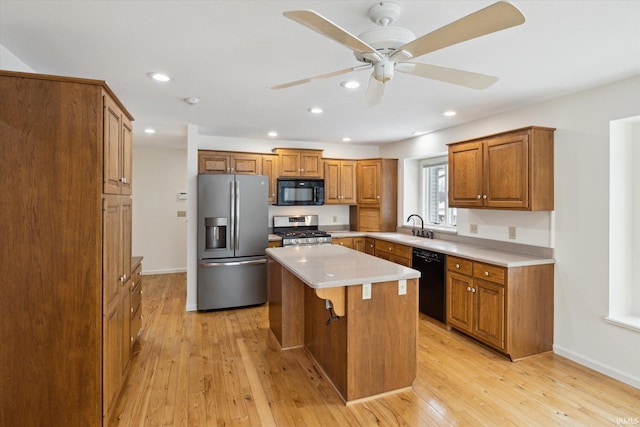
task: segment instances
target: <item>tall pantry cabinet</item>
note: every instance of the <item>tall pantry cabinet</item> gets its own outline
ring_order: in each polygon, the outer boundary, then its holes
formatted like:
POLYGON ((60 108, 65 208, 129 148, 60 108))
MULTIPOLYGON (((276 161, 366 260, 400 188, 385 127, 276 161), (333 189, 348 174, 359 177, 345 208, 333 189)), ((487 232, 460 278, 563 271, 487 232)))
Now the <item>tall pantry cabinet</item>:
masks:
POLYGON ((0 425, 98 426, 106 423, 127 372, 129 359, 131 242, 131 169, 132 117, 103 81, 0 71, 0 273, 0 425))

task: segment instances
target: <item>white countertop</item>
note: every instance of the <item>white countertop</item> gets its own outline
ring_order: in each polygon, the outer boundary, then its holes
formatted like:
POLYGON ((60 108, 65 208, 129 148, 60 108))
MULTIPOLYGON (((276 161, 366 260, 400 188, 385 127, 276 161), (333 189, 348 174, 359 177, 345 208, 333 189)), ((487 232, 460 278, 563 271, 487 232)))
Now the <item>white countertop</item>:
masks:
POLYGON ((452 255, 477 261, 485 262, 504 267, 517 267, 547 264, 555 264, 554 258, 546 258, 514 252, 509 252, 439 239, 429 239, 422 237, 418 237, 403 233, 383 232, 332 232, 332 237, 364 236, 404 244, 409 246, 431 250, 449 255, 452 255))
POLYGON ((328 288, 340 286, 357 285, 365 283, 374 283, 419 278, 420 272, 364 253, 337 245, 318 245, 314 246, 296 246, 273 248, 266 249, 266 253, 309 286, 313 288, 328 288))

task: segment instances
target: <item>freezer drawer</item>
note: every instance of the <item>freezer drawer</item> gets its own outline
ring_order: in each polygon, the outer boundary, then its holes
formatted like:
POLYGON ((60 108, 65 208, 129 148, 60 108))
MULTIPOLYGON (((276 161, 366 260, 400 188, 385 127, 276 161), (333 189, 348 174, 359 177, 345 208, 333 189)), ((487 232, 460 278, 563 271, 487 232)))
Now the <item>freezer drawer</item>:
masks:
POLYGON ((265 303, 267 299, 267 262, 265 256, 258 257, 206 260, 200 260, 198 267, 198 287, 197 304, 198 310, 208 310, 247 306, 265 303))

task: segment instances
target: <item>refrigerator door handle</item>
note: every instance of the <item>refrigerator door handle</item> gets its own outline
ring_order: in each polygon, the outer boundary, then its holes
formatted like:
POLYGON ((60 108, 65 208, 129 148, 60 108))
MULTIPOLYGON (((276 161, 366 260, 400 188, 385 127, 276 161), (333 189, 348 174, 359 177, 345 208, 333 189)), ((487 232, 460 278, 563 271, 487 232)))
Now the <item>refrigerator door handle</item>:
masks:
POLYGON ((230 249, 234 251, 236 250, 235 245, 234 231, 236 227, 235 203, 235 182, 233 179, 230 183, 230 223, 231 221, 230 228, 230 232, 231 230, 229 241, 230 239, 230 249))
POLYGON ((240 228, 240 182, 235 180, 235 205, 236 203, 235 211, 235 215, 236 227, 234 228, 235 240, 235 249, 238 250, 240 249, 240 232, 239 234, 240 228))
POLYGON ((233 266, 246 265, 267 264, 267 259, 259 259, 255 260, 241 261, 224 263, 212 262, 204 263, 202 262, 198 264, 202 267, 208 268, 215 267, 220 267, 233 266))

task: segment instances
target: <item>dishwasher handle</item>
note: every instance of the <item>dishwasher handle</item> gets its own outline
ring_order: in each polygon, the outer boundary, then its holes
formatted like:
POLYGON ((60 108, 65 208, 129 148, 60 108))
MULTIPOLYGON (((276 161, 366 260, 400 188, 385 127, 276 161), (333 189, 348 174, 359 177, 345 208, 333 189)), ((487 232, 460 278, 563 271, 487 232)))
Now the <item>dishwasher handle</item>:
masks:
POLYGON ((413 256, 421 259, 429 263, 434 262, 444 262, 445 258, 445 255, 440 253, 424 250, 416 249, 414 248, 413 252, 413 256))

